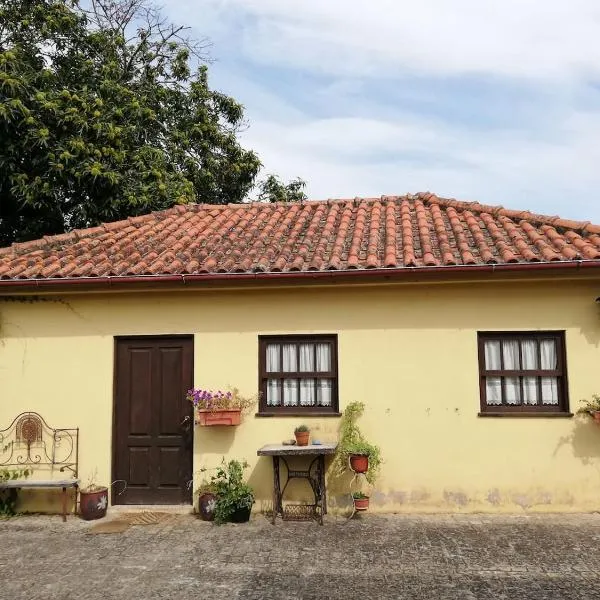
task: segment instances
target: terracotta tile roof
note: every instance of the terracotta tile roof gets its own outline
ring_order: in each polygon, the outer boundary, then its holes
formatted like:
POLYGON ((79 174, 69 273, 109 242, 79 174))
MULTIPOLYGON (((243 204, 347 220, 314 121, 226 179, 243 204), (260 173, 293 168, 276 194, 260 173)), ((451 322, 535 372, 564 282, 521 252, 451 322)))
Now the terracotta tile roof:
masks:
POLYGON ((406 196, 309 202, 298 204, 185 205, 159 212, 30 242, 14 244, 10 248, 0 249, 0 280, 19 279, 43 279, 174 274, 242 273, 419 268, 446 266, 600 260, 600 226, 476 203, 439 198, 429 193, 406 196))

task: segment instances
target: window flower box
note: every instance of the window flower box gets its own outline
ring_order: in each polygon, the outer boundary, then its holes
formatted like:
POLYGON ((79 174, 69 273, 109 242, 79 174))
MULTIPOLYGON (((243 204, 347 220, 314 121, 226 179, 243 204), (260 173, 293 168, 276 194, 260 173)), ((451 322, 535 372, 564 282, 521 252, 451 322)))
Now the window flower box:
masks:
POLYGON ((238 426, 241 422, 241 415, 244 410, 249 408, 258 402, 258 397, 243 397, 236 388, 226 392, 198 389, 193 388, 187 391, 187 398, 192 404, 196 413, 196 424, 203 426, 238 426))
POLYGON ((236 426, 241 424, 241 408, 231 408, 229 409, 221 409, 217 410, 201 409, 197 409, 197 418, 196 423, 202 426, 236 426))

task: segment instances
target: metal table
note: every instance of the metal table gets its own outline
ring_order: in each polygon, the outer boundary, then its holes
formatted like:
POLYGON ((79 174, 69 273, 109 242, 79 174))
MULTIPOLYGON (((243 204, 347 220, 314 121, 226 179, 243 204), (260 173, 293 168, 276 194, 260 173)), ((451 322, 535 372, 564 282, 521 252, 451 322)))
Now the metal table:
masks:
POLYGON ((325 474, 325 456, 335 454, 338 443, 325 443, 320 445, 296 446, 289 446, 277 444, 265 445, 257 451, 257 456, 271 456, 273 460, 273 508, 272 523, 274 524, 279 513, 284 520, 305 520, 305 515, 318 519, 319 523, 323 526, 323 515, 327 513, 327 508, 325 474), (284 513, 283 496, 288 485, 292 479, 303 479, 308 480, 314 495, 315 501, 313 505, 292 505, 297 511, 296 517, 301 516, 302 518, 295 518, 293 513, 284 513), (290 457, 305 457, 314 457, 307 470, 294 470, 290 468, 286 459, 290 457), (281 484, 280 462, 284 463, 287 473, 287 478, 282 489, 281 484), (305 511, 312 510, 311 514, 305 511))

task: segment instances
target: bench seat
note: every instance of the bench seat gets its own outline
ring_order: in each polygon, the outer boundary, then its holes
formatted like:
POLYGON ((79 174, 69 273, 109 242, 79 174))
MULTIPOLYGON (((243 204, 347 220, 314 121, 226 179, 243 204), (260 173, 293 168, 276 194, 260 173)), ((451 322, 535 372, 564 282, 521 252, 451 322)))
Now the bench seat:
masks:
POLYGON ((79 487, 80 480, 76 479, 66 479, 62 480, 58 479, 44 480, 17 480, 13 480, 0 482, 0 488, 10 489, 31 488, 52 488, 75 487, 79 487))
POLYGON ((51 488, 62 489, 62 518, 64 523, 66 521, 67 499, 67 488, 74 488, 76 491, 76 495, 81 480, 72 478, 70 479, 31 480, 19 479, 0 482, 0 490, 5 489, 11 489, 16 490, 25 488, 32 489, 51 488))
POLYGON ((0 466, 6 479, 0 481, 0 491, 16 497, 22 489, 49 489, 62 490, 62 517, 65 522, 69 496, 74 494, 74 509, 76 513, 80 481, 78 477, 79 445, 79 428, 51 428, 40 414, 33 411, 27 411, 18 415, 6 429, 0 429, 0 466), (34 477, 24 477, 20 473, 25 470, 34 477), (9 479, 16 470, 18 479, 9 479))

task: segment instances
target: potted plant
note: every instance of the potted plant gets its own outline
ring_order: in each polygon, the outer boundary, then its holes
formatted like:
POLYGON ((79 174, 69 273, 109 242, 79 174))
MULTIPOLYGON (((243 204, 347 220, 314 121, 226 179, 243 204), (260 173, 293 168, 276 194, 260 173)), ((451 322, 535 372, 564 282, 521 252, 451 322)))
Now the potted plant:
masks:
POLYGON ((220 390, 215 391, 196 388, 187 391, 187 398, 193 405, 197 416, 196 423, 205 426, 236 426, 240 424, 242 411, 256 404, 257 400, 257 396, 249 397, 242 396, 237 388, 224 392, 220 390))
POLYGON ((595 422, 600 424, 600 395, 594 394, 592 396, 592 400, 582 400, 583 405, 577 412, 581 414, 588 414, 594 418, 595 422))
POLYGON ((310 429, 305 425, 301 425, 296 427, 294 431, 295 436, 296 440, 296 444, 299 446, 307 446, 309 441, 310 429))
POLYGON ((236 460, 230 460, 226 465, 224 460, 222 466, 217 469, 217 474, 211 477, 211 488, 217 497, 214 507, 214 522, 219 525, 228 522, 242 523, 249 520, 254 499, 253 489, 243 480, 243 470, 249 466, 246 462, 242 463, 236 460))
POLYGON ((340 433, 335 462, 335 467, 338 473, 342 474, 349 469, 356 473, 363 473, 369 483, 373 484, 379 473, 382 460, 379 447, 368 442, 364 437, 357 424, 357 420, 364 413, 364 403, 354 402, 346 406, 340 422, 340 433))
POLYGON ((86 485, 80 489, 80 516, 85 520, 93 520, 102 518, 106 515, 108 503, 108 488, 104 486, 99 486, 96 482, 96 472, 90 476, 86 485))
POLYGON ((197 512, 201 519, 205 521, 213 521, 215 509, 216 508, 217 496, 215 492, 205 488, 198 491, 198 508, 197 512))
POLYGON ((352 496, 354 504, 355 511, 366 511, 369 506, 369 497, 365 493, 361 491, 356 491, 358 492, 353 492, 352 496))

